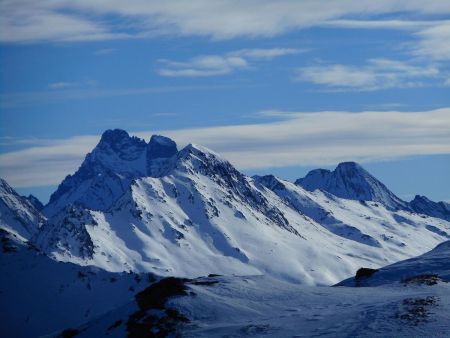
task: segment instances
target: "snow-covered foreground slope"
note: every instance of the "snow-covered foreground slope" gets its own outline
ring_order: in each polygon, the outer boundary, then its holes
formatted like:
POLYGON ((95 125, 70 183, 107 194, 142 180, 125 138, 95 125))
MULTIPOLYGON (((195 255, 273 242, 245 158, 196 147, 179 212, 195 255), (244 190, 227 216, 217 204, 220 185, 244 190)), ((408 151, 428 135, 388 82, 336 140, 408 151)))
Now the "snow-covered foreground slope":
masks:
MULTIPOLYGON (((211 276, 188 281, 167 281, 164 294, 169 297, 156 297, 158 290, 148 290, 129 304, 102 316, 77 328, 78 337, 136 337, 131 332, 145 332, 148 337, 170 336, 197 337, 373 337, 448 337, 450 333, 450 283, 440 281, 432 285, 416 283, 400 284, 382 284, 377 287, 314 287, 288 283, 265 276, 230 277, 211 276)), ((431 264, 445 256, 448 262, 450 252, 441 246, 428 255, 427 263, 431 264)), ((448 274, 448 266, 441 265, 433 271, 441 275, 448 274)), ((405 262, 413 276, 416 266, 405 262)))
MULTIPOLYGON (((450 223, 441 219, 421 215, 373 201, 358 201, 340 198, 321 191, 310 192, 297 185, 273 177, 251 178, 242 174, 215 153, 200 146, 190 145, 168 157, 164 157, 152 147, 151 164, 141 168, 142 173, 150 168, 151 175, 133 179, 121 196, 116 198, 111 207, 93 211, 83 208, 96 201, 90 194, 93 188, 97 193, 104 187, 88 179, 86 184, 74 185, 62 195, 64 201, 77 196, 84 197, 73 201, 78 205, 67 205, 60 210, 58 199, 45 208, 51 208, 53 214, 48 223, 33 239, 33 243, 57 260, 86 265, 95 265, 110 271, 147 271, 166 276, 195 277, 212 273, 246 275, 265 274, 288 281, 313 285, 330 285, 350 276, 361 266, 378 267, 426 252, 450 236, 450 223)), ((107 172, 120 165, 120 177, 124 177, 124 168, 128 168, 122 152, 133 144, 139 144, 139 154, 146 154, 144 144, 135 139, 127 140, 123 133, 119 133, 120 147, 112 162, 105 159, 115 148, 111 143, 111 135, 104 136, 94 152, 96 160, 95 171, 108 166, 107 172)), ((77 173, 64 182, 81 181, 83 168, 91 168, 92 153, 77 173)), ((162 155, 169 156, 177 147, 160 137, 158 144, 169 144, 169 152, 163 148, 162 155)), ((66 182, 57 190, 64 193, 66 182)))
POLYGON ((6 181, 0 178, 0 229, 3 229, 18 236, 23 240, 27 240, 33 235, 37 233, 39 229, 45 221, 45 217, 40 212, 33 203, 38 203, 33 200, 34 196, 30 196, 30 199, 19 195, 10 187, 6 181))
POLYGON ((0 229, 0 311, 1 315, 0 326, 0 337, 35 337, 59 331, 67 327, 77 326, 97 316, 128 302, 136 292, 149 285, 149 280, 152 276, 144 274, 140 275, 125 273, 110 273, 95 267, 82 267, 69 263, 57 262, 49 258, 15 236, 0 229))
POLYGON ((344 286, 376 286, 395 283, 434 283, 438 280, 442 280, 450 282, 450 240, 442 243, 432 250, 420 256, 398 262, 375 271, 368 276, 357 278, 350 278, 338 284, 344 286))

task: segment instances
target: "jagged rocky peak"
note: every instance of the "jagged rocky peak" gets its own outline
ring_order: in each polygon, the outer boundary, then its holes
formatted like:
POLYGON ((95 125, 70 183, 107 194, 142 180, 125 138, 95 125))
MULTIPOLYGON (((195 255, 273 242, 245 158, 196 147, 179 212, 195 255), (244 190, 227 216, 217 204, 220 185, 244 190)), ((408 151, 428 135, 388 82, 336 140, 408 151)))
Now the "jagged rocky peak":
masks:
POLYGON ((154 159, 161 158, 168 158, 174 156, 178 152, 176 143, 171 139, 167 137, 158 135, 152 135, 149 142, 147 149, 147 154, 148 158, 154 159))
POLYGON ((390 191, 387 187, 368 172, 361 166, 354 162, 343 162, 338 165, 334 171, 322 169, 317 169, 310 172, 303 178, 296 180, 295 184, 301 186, 307 190, 312 191, 318 189, 325 191, 342 198, 357 200, 374 201, 379 202, 390 208, 408 208, 407 203, 403 201, 390 191))
POLYGON ((424 196, 416 195, 414 199, 410 203, 411 209, 418 213, 424 214, 429 216, 441 218, 450 221, 450 204, 445 202, 439 201, 441 202, 435 202, 431 200, 424 196))
POLYGON ((146 146, 146 142, 139 138, 134 136, 130 136, 126 131, 119 129, 112 130, 108 130, 103 133, 100 141, 92 153, 95 154, 99 152, 114 153, 118 155, 121 159, 126 160, 134 160, 140 157, 146 146))
POLYGON ((68 175, 59 186, 56 192, 51 196, 49 204, 44 209, 45 214, 51 217, 68 204, 77 203, 89 209, 106 211, 127 190, 134 179, 147 176, 159 176, 167 171, 169 165, 167 159, 177 153, 177 148, 175 142, 166 137, 157 135, 152 136, 148 145, 144 140, 134 136, 130 136, 126 131, 118 129, 104 131, 100 140, 92 152, 88 154, 78 170, 72 175, 68 175))

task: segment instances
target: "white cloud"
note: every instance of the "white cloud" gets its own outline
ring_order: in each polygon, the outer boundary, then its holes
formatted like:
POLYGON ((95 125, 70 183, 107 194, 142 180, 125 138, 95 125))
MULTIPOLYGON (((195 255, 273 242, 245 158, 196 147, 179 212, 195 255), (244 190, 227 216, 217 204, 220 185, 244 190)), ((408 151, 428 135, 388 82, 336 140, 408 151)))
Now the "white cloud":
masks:
POLYGON ((183 62, 174 61, 163 59, 158 61, 164 64, 164 67, 157 70, 159 75, 169 77, 206 77, 230 74, 237 70, 248 68, 252 61, 261 60, 267 61, 277 57, 293 54, 297 54, 305 50, 289 48, 271 48, 269 49, 244 49, 230 52, 223 55, 207 55, 199 56, 183 62))
POLYGON ((409 30, 413 31, 418 40, 413 43, 406 44, 408 51, 414 55, 441 61, 450 61, 450 20, 431 20, 427 21, 413 20, 347 20, 341 19, 339 20, 330 20, 322 23, 322 26, 353 29, 394 29, 409 30))
POLYGON ((430 57, 435 60, 450 61, 450 20, 445 22, 444 22, 422 30, 416 34, 420 39, 417 45, 413 46, 414 53, 419 56, 430 57))
MULTIPOLYGON (((271 111, 272 116, 279 116, 280 120, 274 122, 240 125, 132 133, 148 140, 153 132, 173 137, 181 146, 192 142, 206 146, 217 152, 241 169, 254 169, 300 165, 331 165, 340 161, 351 160, 362 162, 398 158, 415 155, 450 154, 450 108, 420 112, 370 111, 356 113, 350 112, 325 112, 308 113, 271 111)), ((56 140, 41 146, 21 150, 0 155, 0 175, 9 181, 14 187, 57 185, 66 175, 76 170, 86 153, 92 149, 99 140, 99 136, 80 136, 63 140, 56 140)))
POLYGON ((101 40, 123 38, 137 38, 153 36, 157 34, 194 35, 206 36, 215 39, 227 39, 239 37, 270 37, 296 29, 320 25, 329 20, 347 19, 353 17, 365 19, 384 14, 412 13, 416 16, 443 15, 450 13, 450 1, 430 0, 424 5, 423 0, 342 0, 338 1, 332 0, 248 0, 244 1, 234 0, 192 0, 188 1, 178 0, 155 0, 151 1, 141 0, 120 1, 116 0, 103 1, 81 0, 76 1, 62 0, 58 1, 50 0, 5 0, 0 3, 0 41, 9 42, 62 41, 101 40), (107 16, 112 14, 118 17, 113 23, 108 21, 107 16))
POLYGON ((94 52, 94 55, 108 55, 116 52, 116 49, 114 48, 106 48, 102 49, 99 49, 94 52))
POLYGON ((288 55, 298 54, 307 51, 307 49, 285 48, 271 48, 267 49, 258 48, 254 49, 243 49, 228 53, 232 56, 247 58, 257 60, 263 59, 264 60, 270 60, 277 57, 288 55))
POLYGON ((203 56, 199 56, 185 62, 176 62, 168 60, 158 60, 164 64, 164 68, 162 68, 157 71, 159 75, 169 77, 205 77, 229 74, 238 69, 246 68, 248 64, 246 60, 240 57, 232 56, 207 55, 203 56))
POLYGON ((325 86, 328 88, 342 90, 360 90, 364 91, 377 90, 396 87, 397 88, 424 86, 423 80, 434 78, 439 76, 439 70, 436 66, 430 65, 413 65, 409 63, 386 59, 370 59, 366 65, 362 66, 352 66, 337 64, 321 64, 297 69, 295 80, 303 81, 325 86))

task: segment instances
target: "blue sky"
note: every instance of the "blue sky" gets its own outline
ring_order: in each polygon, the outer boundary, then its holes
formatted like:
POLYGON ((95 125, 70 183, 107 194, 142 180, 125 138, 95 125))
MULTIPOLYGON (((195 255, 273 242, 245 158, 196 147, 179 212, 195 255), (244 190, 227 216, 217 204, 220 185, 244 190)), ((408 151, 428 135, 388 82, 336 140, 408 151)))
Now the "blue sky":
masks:
POLYGON ((450 200, 450 21, 450 2, 430 0, 425 7, 421 1, 305 1, 144 1, 39 1, 16 0, 0 2, 0 174, 22 193, 36 193, 44 202, 64 176, 74 171, 105 129, 121 128, 147 139, 152 133, 165 133, 183 145, 190 142, 200 143, 218 152, 248 174, 271 172, 291 180, 302 176, 310 169, 320 167, 333 168, 339 161, 357 160, 402 198, 409 199, 416 194, 423 194, 437 200, 450 200))

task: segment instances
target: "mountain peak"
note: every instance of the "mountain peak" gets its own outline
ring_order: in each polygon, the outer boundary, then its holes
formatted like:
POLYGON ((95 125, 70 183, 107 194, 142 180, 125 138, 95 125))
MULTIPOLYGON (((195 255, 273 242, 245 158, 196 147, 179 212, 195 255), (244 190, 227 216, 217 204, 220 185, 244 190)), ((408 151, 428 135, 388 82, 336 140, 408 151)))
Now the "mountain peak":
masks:
POLYGON ((167 137, 159 135, 152 135, 149 142, 147 150, 147 155, 148 159, 167 158, 171 157, 177 153, 177 146, 175 142, 171 139, 167 137))
POLYGON ((104 154, 108 154, 115 153, 121 158, 125 160, 132 160, 140 156, 141 152, 145 149, 146 143, 145 141, 139 138, 134 136, 130 136, 125 130, 117 129, 112 130, 107 130, 103 133, 99 142, 92 153, 93 154, 100 153, 104 154))
POLYGON ((343 162, 338 165, 334 171, 322 169, 317 169, 310 172, 303 178, 297 180, 295 184, 301 186, 307 190, 312 191, 318 189, 328 192, 339 197, 348 199, 374 201, 379 202, 391 208, 407 208, 407 203, 403 201, 390 191, 387 187, 368 172, 360 165, 354 162, 343 162))
POLYGON ((119 129, 110 129, 103 132, 100 142, 114 143, 121 140, 130 138, 129 134, 125 130, 119 129))
POLYGON ((337 165, 336 170, 339 171, 355 170, 360 171, 366 171, 362 166, 355 162, 349 161, 347 162, 342 162, 337 165))

